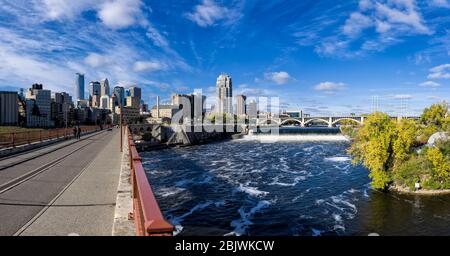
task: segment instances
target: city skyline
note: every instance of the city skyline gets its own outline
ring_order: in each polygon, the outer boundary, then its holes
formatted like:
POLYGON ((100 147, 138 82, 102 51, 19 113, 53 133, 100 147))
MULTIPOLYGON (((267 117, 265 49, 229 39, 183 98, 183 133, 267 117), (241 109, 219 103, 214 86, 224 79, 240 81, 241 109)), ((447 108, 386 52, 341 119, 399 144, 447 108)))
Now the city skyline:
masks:
POLYGON ((85 73, 85 95, 89 81, 97 81, 97 78, 108 77, 111 89, 118 85, 126 87, 137 85, 143 89, 143 99, 153 105, 157 94, 168 100, 173 92, 187 93, 200 88, 209 99, 216 94, 214 81, 219 73, 226 72, 234 79, 234 95, 243 94, 249 97, 268 96, 280 97, 281 107, 287 109, 303 109, 309 113, 356 112, 370 112, 376 104, 379 110, 395 113, 401 112, 408 101, 408 111, 414 114, 433 103, 450 99, 450 63, 449 1, 412 1, 376 0, 348 1, 338 4, 333 1, 318 1, 314 4, 288 1, 219 1, 205 0, 175 5, 171 0, 161 3, 154 1, 61 1, 60 5, 49 1, 34 1, 29 8, 22 8, 21 3, 0 2, 0 29, 4 35, 0 40, 0 53, 4 60, 0 65, 0 90, 17 90, 38 82, 53 91, 64 91, 74 96, 74 73, 85 73), (113 19, 119 15, 123 19, 113 19))

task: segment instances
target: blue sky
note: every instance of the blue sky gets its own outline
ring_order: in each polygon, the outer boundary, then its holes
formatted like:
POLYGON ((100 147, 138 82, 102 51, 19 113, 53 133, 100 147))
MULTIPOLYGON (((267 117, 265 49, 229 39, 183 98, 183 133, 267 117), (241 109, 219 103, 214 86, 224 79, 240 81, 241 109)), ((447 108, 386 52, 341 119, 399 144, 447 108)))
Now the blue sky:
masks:
POLYGON ((66 91, 73 94, 75 72, 86 73, 86 83, 107 77, 113 85, 137 85, 143 88, 144 99, 153 105, 156 94, 167 100, 172 92, 187 93, 200 88, 205 94, 213 96, 216 77, 224 71, 233 77, 235 94, 242 93, 252 97, 265 96, 279 96, 282 108, 302 108, 313 114, 361 113, 371 111, 375 96, 380 110, 395 114, 400 111, 401 101, 407 102, 409 114, 415 114, 434 102, 450 100, 450 0, 415 1, 411 0, 356 0, 350 1, 322 0, 166 0, 162 1, 120 0, 18 0, 14 1, 0 0, 0 90, 27 88, 37 81, 53 91, 66 91))

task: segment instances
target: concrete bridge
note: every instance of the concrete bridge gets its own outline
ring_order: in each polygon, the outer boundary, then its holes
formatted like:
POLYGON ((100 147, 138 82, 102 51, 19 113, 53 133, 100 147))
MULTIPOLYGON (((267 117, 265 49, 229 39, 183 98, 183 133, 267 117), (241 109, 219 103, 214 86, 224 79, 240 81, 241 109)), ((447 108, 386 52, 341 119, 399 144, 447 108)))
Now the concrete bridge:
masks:
POLYGON ((339 124, 344 121, 351 121, 363 126, 365 117, 363 116, 323 116, 321 117, 303 117, 295 118, 289 117, 275 118, 257 119, 257 125, 274 125, 284 126, 295 125, 303 127, 306 127, 316 123, 327 125, 329 127, 333 127, 339 124))
POLYGON ((45 139, 35 140, 21 140, 19 136, 12 136, 14 143, 10 143, 11 136, 0 136, 0 152, 8 150, 14 154, 0 157, 0 236, 33 236, 37 235, 78 236, 98 236, 171 235, 174 228, 171 224, 165 221, 151 188, 129 130, 124 127, 104 130, 88 134, 77 139, 69 133, 49 134, 45 139), (6 147, 21 148, 24 143, 37 146, 22 152, 11 151, 6 147), (45 142, 50 139, 55 140, 52 145, 45 142), (60 142, 52 137, 63 138, 60 142))
MULTIPOLYGON (((317 117, 304 117, 294 118, 290 117, 266 118, 258 118, 256 122, 257 126, 271 125, 286 126, 290 126, 294 125, 302 127, 306 127, 315 124, 319 124, 326 125, 329 127, 334 127, 337 125, 341 124, 346 121, 354 122, 359 125, 363 125, 366 118, 365 116, 319 116, 317 117)), ((415 116, 407 117, 397 117, 391 116, 391 119, 398 120, 405 119, 403 118, 410 119, 419 119, 419 117, 413 117, 415 116)))

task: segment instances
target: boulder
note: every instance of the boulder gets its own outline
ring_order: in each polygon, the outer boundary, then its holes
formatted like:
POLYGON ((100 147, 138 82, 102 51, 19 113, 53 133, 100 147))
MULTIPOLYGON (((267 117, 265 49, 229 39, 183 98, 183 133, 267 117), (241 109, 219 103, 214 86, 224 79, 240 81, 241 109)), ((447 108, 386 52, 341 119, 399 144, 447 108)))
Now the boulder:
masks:
POLYGON ((436 142, 441 141, 445 141, 449 139, 449 137, 447 133, 445 132, 438 132, 430 136, 430 137, 428 141, 427 146, 435 146, 436 142))

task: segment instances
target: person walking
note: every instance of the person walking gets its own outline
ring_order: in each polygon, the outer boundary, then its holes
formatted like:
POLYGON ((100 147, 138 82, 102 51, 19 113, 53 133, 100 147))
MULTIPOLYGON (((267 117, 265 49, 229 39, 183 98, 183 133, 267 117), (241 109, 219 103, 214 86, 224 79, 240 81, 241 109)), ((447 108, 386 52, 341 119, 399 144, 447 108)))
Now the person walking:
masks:
POLYGON ((78 126, 77 133, 78 139, 82 138, 81 137, 81 130, 80 126, 78 126))
POLYGON ((74 139, 77 139, 78 137, 78 130, 76 126, 74 126, 73 129, 73 133, 74 139))

